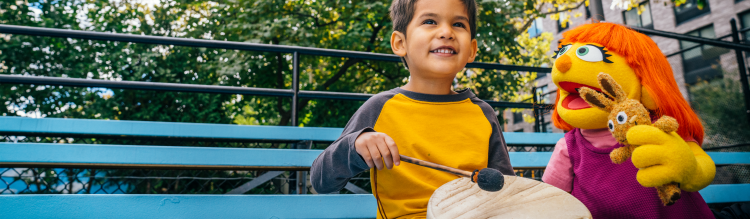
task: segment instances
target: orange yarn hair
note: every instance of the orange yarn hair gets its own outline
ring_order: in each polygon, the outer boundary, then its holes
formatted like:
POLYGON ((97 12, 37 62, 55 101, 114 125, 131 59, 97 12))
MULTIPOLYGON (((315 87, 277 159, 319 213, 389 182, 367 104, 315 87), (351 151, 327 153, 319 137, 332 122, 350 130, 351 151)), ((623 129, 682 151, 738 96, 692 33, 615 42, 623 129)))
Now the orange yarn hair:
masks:
MULTIPOLYGON (((666 115, 673 117, 679 122, 678 134, 684 138, 691 137, 697 141, 700 146, 703 142, 704 132, 702 124, 695 113, 684 99, 674 78, 672 69, 665 56, 654 42, 647 36, 630 29, 622 25, 610 23, 593 23, 583 25, 563 33, 563 38, 557 47, 577 42, 596 43, 602 45, 608 50, 624 57, 650 95, 654 100, 657 106, 655 114, 656 118, 666 115)), ((557 112, 557 104, 552 115, 552 119, 556 127, 565 130, 570 130, 574 128, 560 117, 557 112)), ((558 90, 555 103, 559 102, 560 94, 558 90)))

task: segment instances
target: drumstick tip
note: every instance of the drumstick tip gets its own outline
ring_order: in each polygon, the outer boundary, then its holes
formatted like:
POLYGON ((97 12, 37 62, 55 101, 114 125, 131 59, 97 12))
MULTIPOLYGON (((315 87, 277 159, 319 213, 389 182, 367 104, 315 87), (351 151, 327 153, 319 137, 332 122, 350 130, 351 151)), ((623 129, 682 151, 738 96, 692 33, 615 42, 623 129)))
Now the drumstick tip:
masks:
POLYGON ((502 173, 497 170, 490 168, 485 168, 476 173, 476 182, 480 188, 486 191, 494 192, 498 191, 502 189, 504 185, 504 178, 502 173))

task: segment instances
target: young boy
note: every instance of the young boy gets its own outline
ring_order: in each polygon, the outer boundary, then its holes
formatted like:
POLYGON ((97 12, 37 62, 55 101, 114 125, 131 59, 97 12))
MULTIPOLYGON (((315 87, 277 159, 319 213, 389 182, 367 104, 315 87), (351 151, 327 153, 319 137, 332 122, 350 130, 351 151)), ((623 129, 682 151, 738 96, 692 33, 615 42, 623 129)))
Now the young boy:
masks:
POLYGON ((410 80, 405 86, 377 94, 364 103, 348 122, 341 136, 314 161, 311 171, 312 186, 319 193, 329 193, 341 190, 350 178, 370 168, 377 168, 370 171, 372 190, 378 202, 378 218, 425 217, 428 201, 435 189, 459 176, 411 164, 400 165, 400 154, 469 171, 486 168, 494 168, 508 175, 514 175, 497 118, 492 107, 478 98, 468 88, 457 92, 451 89, 456 74, 475 58, 477 50, 476 31, 476 4, 474 0, 394 0, 390 9, 394 28, 391 40, 392 51, 403 59, 411 75, 410 80))

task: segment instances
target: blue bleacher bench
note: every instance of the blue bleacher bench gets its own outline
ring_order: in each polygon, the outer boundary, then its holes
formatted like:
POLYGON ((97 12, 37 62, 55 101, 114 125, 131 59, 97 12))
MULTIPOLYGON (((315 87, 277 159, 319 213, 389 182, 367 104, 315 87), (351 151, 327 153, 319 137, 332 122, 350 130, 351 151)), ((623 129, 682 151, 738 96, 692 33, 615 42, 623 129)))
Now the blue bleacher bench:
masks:
MULTIPOLYGON (((375 199, 370 194, 332 195, 191 195, 81 194, 67 195, 0 195, 0 218, 205 218, 374 218, 376 213, 375 199)), ((240 170, 308 170, 314 159, 320 154, 322 150, 292 149, 265 149, 119 145, 32 143, 0 143, 0 167, 139 168, 240 170)), ((276 141, 292 142, 309 140, 327 142, 334 141, 343 130, 339 128, 324 128, 264 126, 128 121, 73 119, 38 119, 0 116, 0 134, 26 136, 126 136, 130 137, 276 141)), ((707 203, 750 202, 750 184, 709 185, 700 192, 707 203)), ((508 145, 553 145, 564 135, 549 133, 503 133, 508 145)), ((552 152, 510 152, 511 163, 516 168, 543 168, 549 161, 552 152)), ((750 165, 750 152, 708 152, 717 165, 750 165)))

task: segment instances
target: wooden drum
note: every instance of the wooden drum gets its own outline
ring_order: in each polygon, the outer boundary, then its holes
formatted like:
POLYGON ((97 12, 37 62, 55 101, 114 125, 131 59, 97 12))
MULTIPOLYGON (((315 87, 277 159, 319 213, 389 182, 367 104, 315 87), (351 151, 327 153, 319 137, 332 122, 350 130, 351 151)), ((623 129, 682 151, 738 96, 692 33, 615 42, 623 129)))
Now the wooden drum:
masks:
POLYGON ((512 176, 504 176, 504 186, 499 192, 488 192, 481 189, 467 178, 460 178, 449 182, 438 188, 431 197, 428 203, 427 219, 483 218, 593 218, 584 204, 568 193, 551 185, 535 180, 512 176))

